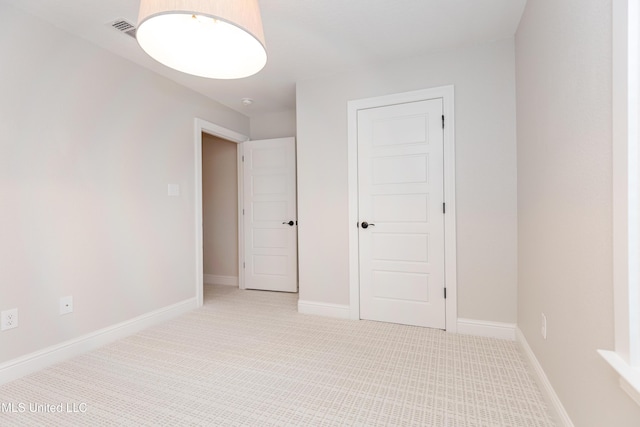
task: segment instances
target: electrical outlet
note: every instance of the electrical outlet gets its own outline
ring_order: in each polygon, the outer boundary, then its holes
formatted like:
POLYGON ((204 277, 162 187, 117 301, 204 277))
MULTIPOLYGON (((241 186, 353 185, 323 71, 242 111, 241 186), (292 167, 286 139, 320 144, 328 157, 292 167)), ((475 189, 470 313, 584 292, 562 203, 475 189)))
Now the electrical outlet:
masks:
POLYGON ((545 339, 546 341, 547 335, 547 321, 546 317, 544 313, 541 313, 541 334, 544 340, 545 339))
POLYGON ((73 297, 71 296, 67 296, 65 297, 61 297, 59 303, 59 314, 62 315, 67 314, 73 312, 73 297))
POLYGON ((12 309, 0 312, 0 317, 1 321, 0 330, 4 331, 10 329, 18 327, 18 308, 12 309))

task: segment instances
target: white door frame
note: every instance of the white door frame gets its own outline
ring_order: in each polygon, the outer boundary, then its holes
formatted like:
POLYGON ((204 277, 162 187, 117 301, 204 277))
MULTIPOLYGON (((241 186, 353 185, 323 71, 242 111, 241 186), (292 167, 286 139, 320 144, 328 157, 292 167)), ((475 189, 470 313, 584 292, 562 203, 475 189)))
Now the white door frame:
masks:
POLYGON ((194 184, 195 190, 194 198, 195 206, 195 249, 196 259, 195 266, 197 306, 203 306, 203 286, 204 282, 203 261, 203 223, 202 168, 202 132, 233 142, 237 144, 238 182, 238 280, 240 289, 244 289, 244 271, 242 267, 242 261, 244 257, 244 234, 242 214, 243 187, 242 176, 242 143, 250 139, 248 136, 196 117, 194 123, 195 180, 194 184))
POLYGON ((359 259, 358 238, 358 181, 357 114, 358 110, 438 98, 443 98, 443 113, 445 117, 444 138, 444 195, 446 206, 446 213, 444 218, 445 256, 446 316, 446 330, 450 332, 457 332, 457 290, 456 257, 456 214, 455 191, 455 149, 454 126, 454 86, 445 86, 440 87, 363 99, 348 101, 348 174, 349 208, 349 275, 350 297, 350 318, 360 319, 359 259))

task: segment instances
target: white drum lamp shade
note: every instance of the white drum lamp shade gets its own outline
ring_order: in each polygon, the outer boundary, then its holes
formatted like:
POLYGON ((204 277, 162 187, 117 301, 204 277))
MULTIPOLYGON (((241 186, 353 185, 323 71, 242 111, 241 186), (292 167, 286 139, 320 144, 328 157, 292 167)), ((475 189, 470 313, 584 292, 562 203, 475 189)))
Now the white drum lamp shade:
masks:
POLYGON ((265 66, 267 57, 258 0, 141 0, 136 37, 141 48, 154 59, 167 66, 185 73, 203 77, 219 79, 233 79, 247 77, 256 73, 265 66))

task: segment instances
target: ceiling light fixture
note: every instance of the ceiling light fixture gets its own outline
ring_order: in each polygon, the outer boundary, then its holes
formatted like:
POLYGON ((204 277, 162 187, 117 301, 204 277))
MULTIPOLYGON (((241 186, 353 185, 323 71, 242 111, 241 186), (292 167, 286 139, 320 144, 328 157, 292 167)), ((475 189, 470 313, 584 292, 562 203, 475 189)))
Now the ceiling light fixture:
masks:
POLYGON ((221 79, 233 79, 251 76, 259 71, 265 66, 267 57, 258 0, 141 0, 137 30, 137 40, 142 49, 153 58, 164 65, 182 72, 202 77, 221 79))

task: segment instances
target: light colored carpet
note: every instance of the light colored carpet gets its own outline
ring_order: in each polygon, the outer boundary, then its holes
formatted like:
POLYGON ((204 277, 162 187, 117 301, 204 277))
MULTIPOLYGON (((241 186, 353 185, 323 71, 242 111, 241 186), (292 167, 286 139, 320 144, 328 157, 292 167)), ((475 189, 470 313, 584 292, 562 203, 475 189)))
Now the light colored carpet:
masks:
POLYGON ((333 426, 342 425, 373 426, 553 426, 540 392, 526 368, 524 359, 514 342, 451 334, 431 329, 366 321, 352 321, 301 315, 296 310, 297 295, 256 291, 243 291, 229 287, 206 285, 205 306, 169 322, 0 387, 0 426, 109 425, 333 426), (52 410, 60 404, 64 405, 62 414, 52 410), (7 404, 13 404, 15 413, 9 412, 7 404))

